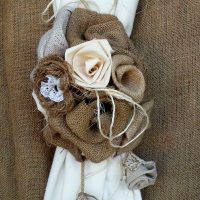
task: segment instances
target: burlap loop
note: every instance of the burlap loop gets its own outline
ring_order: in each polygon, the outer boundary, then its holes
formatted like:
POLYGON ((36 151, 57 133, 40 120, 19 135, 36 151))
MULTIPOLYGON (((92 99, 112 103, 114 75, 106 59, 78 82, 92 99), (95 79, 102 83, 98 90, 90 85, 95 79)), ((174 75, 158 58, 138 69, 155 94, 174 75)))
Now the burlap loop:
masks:
MULTIPOLYGON (((145 117, 140 111, 136 110, 136 113, 134 121, 127 131, 126 132, 126 137, 123 141, 124 145, 128 140, 129 142, 132 138, 137 137, 138 134, 143 127, 145 123, 144 124, 145 118, 145 117)), ((119 149, 117 153, 119 154, 124 153, 130 151, 131 151, 137 147, 140 143, 145 133, 144 131, 136 140, 124 148, 123 149, 119 149)), ((142 104, 142 106, 147 113, 147 114, 150 118, 150 116, 153 106, 154 102, 153 100, 142 104)), ((149 122, 148 129, 151 125, 149 122)))
POLYGON ((139 69, 135 67, 133 62, 131 58, 125 55, 116 55, 111 58, 113 58, 112 73, 112 79, 114 83, 120 91, 121 91, 133 98, 136 102, 140 102, 142 99, 144 94, 145 88, 145 82, 144 77, 142 73, 139 69))
POLYGON ((65 113, 73 108, 74 102, 74 98, 72 93, 70 89, 71 84, 73 84, 73 79, 70 65, 65 61, 64 62, 63 58, 56 55, 50 55, 40 60, 38 64, 34 70, 33 71, 31 75, 32 82, 34 83, 34 91, 37 95, 40 101, 42 106, 49 112, 52 114, 60 114, 65 113), (51 100, 46 98, 42 95, 40 91, 41 83, 43 81, 45 82, 47 78, 47 75, 52 75, 58 78, 60 78, 60 87, 63 92, 65 97, 64 101, 59 102, 55 102, 51 100))
POLYGON ((58 13, 55 19, 52 29, 51 29, 48 31, 41 37, 38 48, 38 58, 41 59, 52 54, 56 54, 60 56, 63 56, 65 51, 68 47, 68 45, 67 40, 65 35, 66 33, 67 24, 71 13, 68 9, 67 7, 63 7, 58 13))

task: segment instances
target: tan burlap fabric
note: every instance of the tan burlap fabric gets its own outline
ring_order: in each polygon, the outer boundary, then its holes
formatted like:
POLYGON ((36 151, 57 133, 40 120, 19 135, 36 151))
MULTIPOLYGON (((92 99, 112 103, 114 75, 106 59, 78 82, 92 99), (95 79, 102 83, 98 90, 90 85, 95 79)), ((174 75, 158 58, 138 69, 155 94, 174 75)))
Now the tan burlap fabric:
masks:
POLYGON ((146 88, 146 93, 149 98, 154 98, 154 108, 153 115, 151 119, 152 127, 145 135, 139 147, 135 153, 146 160, 155 160, 158 171, 158 178, 154 186, 144 189, 143 199, 148 200, 178 200, 182 199, 187 200, 196 200, 200 198, 200 177, 199 173, 200 167, 200 94, 200 56, 199 58, 200 47, 199 43, 200 39, 200 1, 196 0, 181 1, 175 0, 155 0, 149 1, 141 0, 136 19, 132 38, 137 49, 143 55, 148 66, 146 88))
MULTIPOLYGON (((150 1, 140 0, 141 4, 136 18, 133 37, 134 43, 148 64, 147 91, 146 99, 154 98, 155 102, 151 128, 146 134, 136 153, 146 160, 155 160, 158 170, 158 179, 155 185, 143 190, 143 200, 149 200, 198 200, 200 195, 199 171, 200 167, 200 147, 199 120, 200 112, 199 99, 200 73, 199 69, 200 63, 199 53, 200 29, 200 0, 183 1, 173 0, 154 0, 150 1)), ((29 74, 36 62, 36 49, 41 35, 45 32, 44 25, 40 23, 40 14, 48 2, 39 0, 32 1, 28 0, 15 1, 7 0, 0 0, 0 45, 1 49, 0 60, 0 82, 1 86, 0 99, 0 156, 0 199, 7 200, 42 200, 49 170, 52 153, 46 145, 40 130, 44 127, 42 123, 43 116, 37 112, 35 104, 31 97, 32 85, 29 78, 29 74)))
POLYGON ((53 153, 44 141, 42 133, 43 123, 44 117, 36 110, 35 103, 31 96, 32 89, 32 85, 30 81, 30 72, 37 62, 36 51, 40 37, 46 30, 41 21, 41 13, 48 1, 29 1, 25 0, 19 1, 1 0, 0 3, 0 42, 1 46, 0 63, 0 135, 0 200, 34 200, 43 199, 44 193, 53 155, 53 153))
POLYGON ((8 99, 8 90, 6 77, 5 60, 4 52, 3 47, 3 22, 4 18, 3 5, 4 5, 3 1, 0 1, 0 147, 1 145, 0 152, 0 158, 1 156, 0 163, 0 199, 15 199, 16 193, 16 188, 15 186, 16 182, 14 168, 15 170, 14 162, 15 164, 15 156, 14 151, 15 153, 14 147, 11 123, 10 118, 8 99))
MULTIPOLYGON (((48 123, 51 128, 54 132, 49 138, 48 142, 54 145, 65 147, 69 146, 68 142, 73 143, 75 147, 73 148, 70 146, 69 150, 73 153, 74 156, 80 160, 80 155, 77 155, 77 153, 81 153, 74 148, 77 147, 87 159, 91 160, 94 162, 99 162, 107 158, 115 153, 118 150, 110 145, 108 139, 102 137, 99 131, 97 120, 97 116, 95 112, 96 108, 96 100, 88 104, 83 101, 70 112, 66 116, 49 116, 48 123)), ((115 100, 116 108, 116 113, 115 120, 113 128, 113 135, 117 134, 124 130, 130 119, 132 115, 133 109, 126 102, 119 100, 115 100)), ((112 115, 112 110, 111 112, 112 105, 109 99, 105 98, 106 99, 101 99, 101 103, 105 108, 104 112, 102 109, 100 117, 101 119, 101 124, 103 132, 108 136, 108 132, 109 133, 112 115)), ((112 142, 117 145, 120 145, 123 141, 125 137, 120 137, 112 142)), ((132 145, 129 145, 129 150, 132 149, 132 145)))
POLYGON ((112 79, 114 84, 117 88, 117 89, 133 98, 136 102, 140 102, 142 99, 144 94, 145 88, 145 82, 143 74, 135 65, 134 67, 134 63, 132 59, 132 58, 126 55, 115 55, 111 58, 113 59, 112 70, 112 79))

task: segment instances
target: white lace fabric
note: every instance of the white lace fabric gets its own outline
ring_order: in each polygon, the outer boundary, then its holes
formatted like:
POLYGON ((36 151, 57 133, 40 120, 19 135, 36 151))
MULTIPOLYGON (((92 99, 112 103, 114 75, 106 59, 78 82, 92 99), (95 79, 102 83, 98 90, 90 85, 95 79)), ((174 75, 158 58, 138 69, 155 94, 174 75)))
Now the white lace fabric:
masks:
POLYGON ((55 77, 51 75, 47 75, 46 78, 47 78, 47 82, 43 82, 43 80, 41 83, 40 92, 45 98, 49 98, 51 100, 55 102, 60 102, 64 100, 64 97, 63 92, 60 88, 60 79, 55 77))

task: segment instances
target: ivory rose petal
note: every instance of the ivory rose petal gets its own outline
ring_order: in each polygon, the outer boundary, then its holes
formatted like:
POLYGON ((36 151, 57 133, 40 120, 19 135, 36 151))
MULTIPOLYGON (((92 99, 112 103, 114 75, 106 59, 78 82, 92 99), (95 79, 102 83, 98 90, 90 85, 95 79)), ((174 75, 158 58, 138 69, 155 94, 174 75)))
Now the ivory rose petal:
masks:
POLYGON ((98 40, 95 39, 78 45, 73 47, 66 50, 65 55, 65 59, 68 63, 72 65, 73 69, 73 74, 75 81, 76 84, 83 87, 90 88, 105 88, 108 84, 110 80, 111 75, 111 71, 112 61, 111 54, 113 51, 109 43, 106 39, 102 39, 98 40))

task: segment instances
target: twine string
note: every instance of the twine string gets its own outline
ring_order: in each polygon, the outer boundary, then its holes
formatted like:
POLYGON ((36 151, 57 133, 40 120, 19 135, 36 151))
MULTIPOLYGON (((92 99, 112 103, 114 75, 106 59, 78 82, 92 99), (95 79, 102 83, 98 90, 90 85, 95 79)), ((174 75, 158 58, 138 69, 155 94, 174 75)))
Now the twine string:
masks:
POLYGON ((97 98, 97 117, 100 134, 105 138, 108 139, 111 146, 117 148, 123 148, 127 146, 136 140, 137 140, 138 136, 139 138, 147 128, 149 124, 149 117, 147 113, 143 107, 132 99, 132 98, 125 94, 119 91, 112 89, 108 88, 104 89, 92 89, 88 88, 88 90, 92 90, 95 91, 97 98), (113 96, 114 97, 118 99, 125 100, 130 103, 133 107, 133 114, 131 118, 131 119, 127 125, 124 130, 114 136, 113 135, 112 128, 113 130, 115 115, 115 104, 113 96), (112 110, 112 117, 109 134, 105 134, 102 129, 100 113, 100 98, 98 93, 99 91, 103 91, 110 97, 112 104, 113 109, 112 110), (113 140, 122 136, 129 128, 134 121, 136 113, 136 108, 138 108, 140 112, 144 114, 145 118, 146 118, 145 125, 139 133, 129 141, 123 145, 117 145, 113 143, 113 140))
POLYGON ((84 181, 85 183, 84 178, 84 173, 85 169, 84 171, 85 167, 85 162, 83 162, 85 161, 81 162, 81 193, 84 193, 84 186, 85 188, 84 181))

